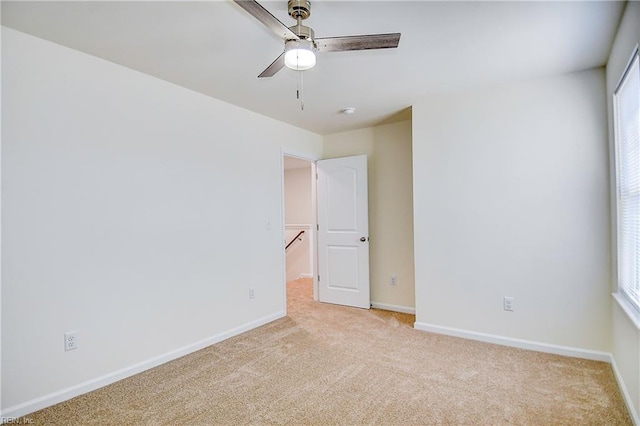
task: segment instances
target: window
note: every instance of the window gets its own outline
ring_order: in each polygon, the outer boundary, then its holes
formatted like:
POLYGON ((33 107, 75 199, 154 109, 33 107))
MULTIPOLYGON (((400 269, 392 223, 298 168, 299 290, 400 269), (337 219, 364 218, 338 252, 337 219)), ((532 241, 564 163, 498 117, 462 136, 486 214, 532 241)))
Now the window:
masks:
POLYGON ((637 46, 633 57, 614 93, 614 107, 616 158, 617 164, 616 169, 617 179, 616 184, 618 220, 617 236, 618 244, 618 291, 628 298, 635 307, 640 311, 640 66, 637 46))

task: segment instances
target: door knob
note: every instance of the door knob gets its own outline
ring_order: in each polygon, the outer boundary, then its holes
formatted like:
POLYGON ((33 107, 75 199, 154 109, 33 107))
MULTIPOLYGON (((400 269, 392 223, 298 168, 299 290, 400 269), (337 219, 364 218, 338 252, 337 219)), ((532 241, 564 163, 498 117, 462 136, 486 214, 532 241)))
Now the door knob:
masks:
POLYGON ((366 238, 365 237, 361 237, 360 240, 361 242, 365 242, 366 240, 366 238))

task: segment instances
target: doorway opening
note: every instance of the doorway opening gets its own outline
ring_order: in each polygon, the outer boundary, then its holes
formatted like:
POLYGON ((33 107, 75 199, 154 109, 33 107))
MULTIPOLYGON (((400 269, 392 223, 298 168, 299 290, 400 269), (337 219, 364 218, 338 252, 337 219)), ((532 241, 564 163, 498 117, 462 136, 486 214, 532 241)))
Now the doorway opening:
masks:
POLYGON ((316 275, 317 277, 316 254, 316 204, 315 181, 316 172, 314 161, 290 155, 283 154, 284 219, 285 255, 285 290, 287 294, 287 304, 289 300, 289 289, 296 287, 296 294, 307 294, 312 290, 313 300, 318 301, 316 275))

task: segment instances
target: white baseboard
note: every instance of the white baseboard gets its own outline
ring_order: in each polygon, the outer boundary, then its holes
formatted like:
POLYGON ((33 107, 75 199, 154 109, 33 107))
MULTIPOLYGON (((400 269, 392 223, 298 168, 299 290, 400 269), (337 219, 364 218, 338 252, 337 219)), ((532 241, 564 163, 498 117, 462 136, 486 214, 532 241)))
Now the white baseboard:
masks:
POLYGON ((285 316, 285 312, 278 312, 241 326, 196 342, 181 348, 113 372, 35 399, 7 408, 0 413, 1 418, 17 418, 92 391, 176 359, 240 334, 276 320, 285 316))
POLYGON ((374 308, 378 309, 391 311, 395 312, 411 314, 415 314, 415 308, 400 306, 387 304, 376 302, 371 302, 371 307, 374 308))
POLYGON ((501 345, 542 352, 591 360, 602 361, 610 363, 612 359, 611 353, 578 348, 570 347, 530 341, 483 333, 476 332, 424 323, 416 322, 414 328, 420 330, 429 332, 474 340, 501 345))
POLYGON ((640 425, 640 418, 636 410, 633 400, 629 394, 628 390, 625 384, 616 362, 615 357, 611 356, 611 365, 619 388, 623 397, 626 406, 634 425, 640 425))
POLYGON ((313 278, 313 274, 311 273, 301 273, 300 275, 299 273, 298 279, 305 278, 313 278))

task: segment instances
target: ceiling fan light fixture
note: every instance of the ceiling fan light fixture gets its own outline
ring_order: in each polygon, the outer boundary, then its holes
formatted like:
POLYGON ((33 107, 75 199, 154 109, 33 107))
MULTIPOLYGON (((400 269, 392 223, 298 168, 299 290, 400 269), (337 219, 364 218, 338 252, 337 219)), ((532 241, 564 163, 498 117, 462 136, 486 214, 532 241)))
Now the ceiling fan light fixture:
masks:
POLYGON ((310 69, 314 67, 316 63, 316 59, 313 42, 310 40, 300 39, 302 40, 290 40, 285 43, 285 66, 293 70, 302 71, 310 69))

